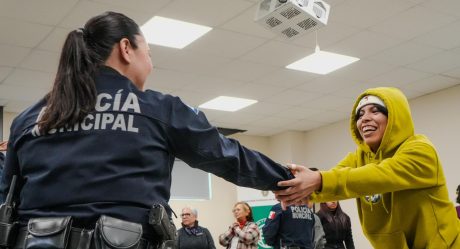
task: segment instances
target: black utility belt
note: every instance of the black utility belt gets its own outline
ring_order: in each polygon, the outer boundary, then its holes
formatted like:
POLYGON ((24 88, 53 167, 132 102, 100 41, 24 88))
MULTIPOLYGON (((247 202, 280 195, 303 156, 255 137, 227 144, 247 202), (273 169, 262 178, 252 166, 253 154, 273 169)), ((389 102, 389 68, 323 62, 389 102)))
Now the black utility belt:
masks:
POLYGON ((108 216, 103 215, 98 220, 94 229, 90 230, 86 229, 72 227, 72 220, 71 216, 65 217, 35 218, 29 220, 27 227, 20 228, 13 248, 18 249, 153 249, 157 247, 142 237, 143 232, 141 224, 126 221, 108 216))

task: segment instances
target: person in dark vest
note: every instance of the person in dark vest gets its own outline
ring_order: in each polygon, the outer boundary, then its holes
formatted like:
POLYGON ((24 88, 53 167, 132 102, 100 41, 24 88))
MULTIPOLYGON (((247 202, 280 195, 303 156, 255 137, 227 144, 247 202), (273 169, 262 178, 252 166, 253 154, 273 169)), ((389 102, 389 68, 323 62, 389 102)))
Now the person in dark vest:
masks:
POLYGON ((178 229, 177 249, 215 249, 214 241, 208 229, 204 227, 198 225, 198 213, 196 209, 188 207, 182 209, 181 217, 182 219, 182 228, 178 229))
MULTIPOLYGON (((106 12, 90 19, 83 27, 69 32, 63 46, 52 90, 36 103, 18 115, 12 123, 3 177, 0 186, 0 191, 4 196, 9 190, 14 175, 18 177, 15 196, 17 219, 21 226, 29 229, 20 229, 15 247, 51 248, 45 243, 70 243, 67 248, 79 248, 85 244, 106 243, 125 247, 132 246, 141 249, 156 246, 164 236, 157 234, 170 233, 172 229, 156 230, 149 224, 149 213, 154 207, 164 206, 169 216, 171 212, 169 205, 172 167, 176 156, 192 167, 209 172, 238 185, 264 190, 276 190, 278 181, 292 179, 292 175, 288 170, 259 152, 248 149, 235 140, 221 135, 202 112, 184 103, 180 98, 145 89, 146 78, 153 71, 150 48, 139 27, 131 18, 117 12, 106 12), (49 239, 46 231, 62 231, 60 239, 49 239), (122 237, 127 241, 116 240, 122 237)), ((52 244, 57 248, 63 245, 52 244)))
POLYGON ((263 235, 266 243, 276 249, 313 249, 314 247, 313 243, 314 239, 314 228, 315 220, 313 211, 306 205, 294 206, 289 206, 286 210, 282 210, 280 203, 273 205, 263 228, 263 235))

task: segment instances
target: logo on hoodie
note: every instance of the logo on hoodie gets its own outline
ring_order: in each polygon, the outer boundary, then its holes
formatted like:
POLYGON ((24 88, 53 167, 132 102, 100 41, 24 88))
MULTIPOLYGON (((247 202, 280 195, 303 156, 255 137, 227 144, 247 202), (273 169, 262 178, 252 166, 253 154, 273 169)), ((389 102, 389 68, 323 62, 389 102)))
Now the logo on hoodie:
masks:
POLYGON ((369 196, 365 196, 364 199, 368 202, 374 204, 378 203, 382 198, 382 195, 380 194, 374 194, 376 195, 369 196))

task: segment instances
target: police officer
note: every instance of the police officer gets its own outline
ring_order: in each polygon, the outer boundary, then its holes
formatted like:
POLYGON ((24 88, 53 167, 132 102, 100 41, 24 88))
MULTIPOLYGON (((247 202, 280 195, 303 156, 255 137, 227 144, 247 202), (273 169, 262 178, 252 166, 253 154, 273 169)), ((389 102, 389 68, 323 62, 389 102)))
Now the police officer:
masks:
MULTIPOLYGON (((35 225, 51 217, 72 217, 71 230, 93 230, 98 219, 101 228, 109 219, 100 220, 103 215, 132 223, 133 231, 140 231, 135 224, 142 224, 143 237, 150 242, 158 240, 147 221, 150 208, 155 202, 166 206, 170 198, 171 172, 175 156, 192 166, 214 174, 238 185, 266 190, 278 189, 277 182, 291 178, 290 173, 278 164, 258 152, 243 147, 236 141, 222 136, 207 120, 203 113, 183 103, 179 98, 144 89, 145 80, 152 70, 149 47, 137 24, 131 19, 120 13, 106 12, 89 20, 84 27, 70 32, 63 47, 53 88, 45 97, 16 117, 11 127, 7 158, 0 192, 7 192, 13 175, 18 175, 17 194, 17 211, 19 222, 23 225, 29 223, 29 229, 39 229, 40 225, 30 227, 31 219, 35 225)), ((67 224, 67 220, 59 221, 51 219, 56 226, 67 224)), ((153 243, 143 243, 139 248, 148 248, 153 243)), ((45 243, 38 239, 32 243, 45 243)))
POLYGON ((315 220, 313 211, 307 205, 293 206, 286 207, 286 210, 282 210, 280 203, 273 205, 263 228, 263 235, 266 243, 276 249, 313 249, 314 229, 315 220))
MULTIPOLYGON (((3 174, 4 163, 5 159, 5 155, 3 154, 6 150, 7 146, 7 141, 4 141, 0 142, 0 180, 3 174)), ((1 199, 4 199, 2 198, 4 197, 0 196, 1 199)))

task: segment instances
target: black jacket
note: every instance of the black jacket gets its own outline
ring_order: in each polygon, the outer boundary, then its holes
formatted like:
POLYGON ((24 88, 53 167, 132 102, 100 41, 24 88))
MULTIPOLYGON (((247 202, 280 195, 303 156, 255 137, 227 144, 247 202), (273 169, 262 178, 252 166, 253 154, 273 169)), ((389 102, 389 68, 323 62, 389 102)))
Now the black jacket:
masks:
POLYGON ((216 249, 213 239, 208 229, 205 228, 200 226, 196 226, 196 234, 189 233, 183 228, 179 229, 178 232, 177 245, 177 249, 216 249))
POLYGON ((319 211, 318 215, 321 221, 326 237, 326 244, 325 248, 327 249, 331 248, 344 249, 344 248, 349 249, 355 249, 352 235, 351 224, 349 216, 345 214, 347 221, 344 229, 340 227, 343 227, 339 225, 340 221, 337 216, 333 216, 332 222, 329 222, 326 217, 319 211), (344 247, 344 242, 345 244, 346 247, 344 247))
POLYGON ((191 166, 212 173, 238 185, 261 189, 277 189, 277 182, 291 178, 290 173, 277 163, 259 153, 241 146, 238 141, 224 137, 207 120, 202 112, 183 103, 179 98, 149 90, 139 91, 132 82, 110 67, 103 67, 95 77, 98 96, 95 111, 91 113, 79 124, 42 134, 38 130, 36 122, 46 103, 42 99, 15 118, 11 127, 8 150, 8 155, 0 188, 0 193, 5 193, 13 175, 18 175, 18 187, 21 191, 19 196, 18 211, 20 221, 25 222, 32 217, 74 216, 74 226, 88 227, 93 226, 98 217, 103 214, 130 221, 144 224, 144 231, 150 229, 147 224, 148 212, 153 203, 161 203, 167 206, 170 197, 171 171, 175 157, 180 158, 191 166))

